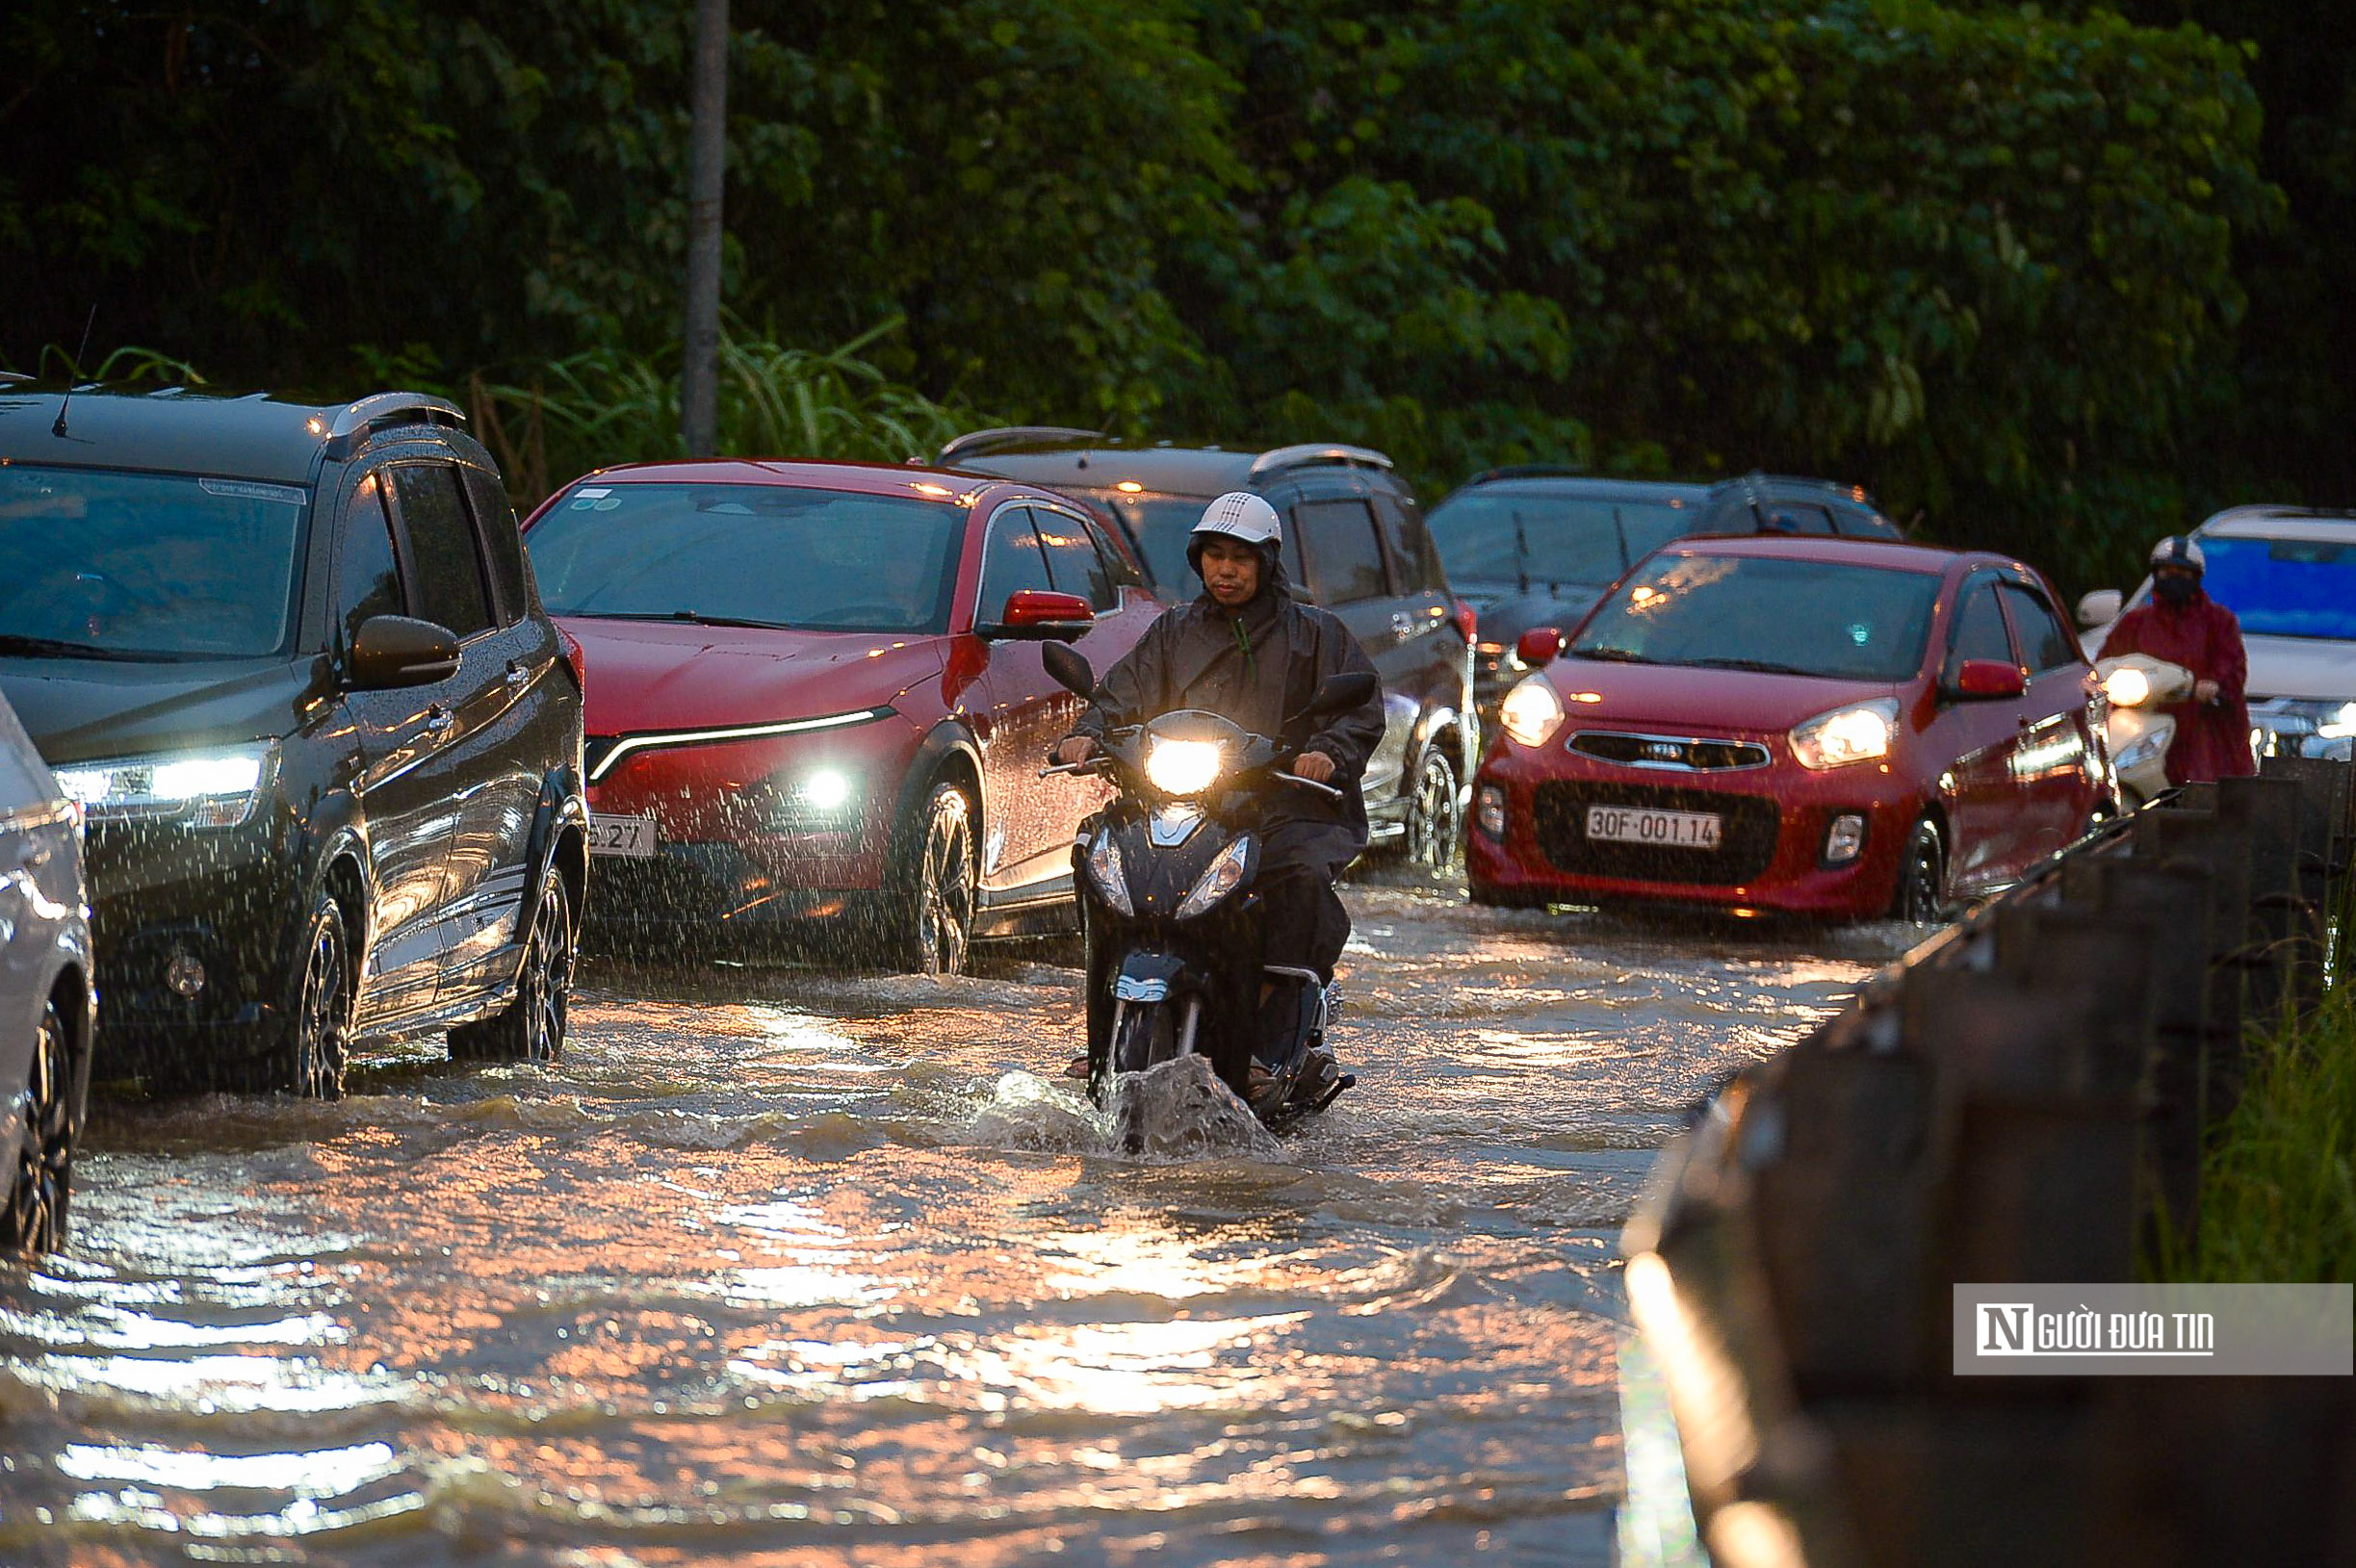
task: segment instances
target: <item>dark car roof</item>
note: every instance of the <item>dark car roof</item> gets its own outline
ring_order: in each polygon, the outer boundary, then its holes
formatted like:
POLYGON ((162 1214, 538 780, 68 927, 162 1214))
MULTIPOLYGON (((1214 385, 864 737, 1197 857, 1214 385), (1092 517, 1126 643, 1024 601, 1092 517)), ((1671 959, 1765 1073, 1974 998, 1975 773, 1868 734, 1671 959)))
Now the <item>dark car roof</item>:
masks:
POLYGON ((217 475, 300 483, 311 476, 325 439, 330 408, 315 403, 281 400, 263 394, 229 396, 177 390, 139 393, 102 387, 72 393, 65 435, 53 430, 66 390, 62 387, 0 386, 0 457, 19 461, 217 475))
POLYGON ((343 456, 377 430, 431 424, 454 429, 463 417, 452 404, 418 393, 380 393, 347 403, 321 403, 256 393, 203 392, 175 387, 147 391, 91 385, 65 390, 65 386, 0 383, 0 460, 240 477, 296 483, 310 481, 324 456, 343 456), (62 407, 67 411, 65 435, 54 429, 62 407))
POLYGON ((1574 496, 1612 500, 1680 501, 1699 502, 1737 481, 1713 482, 1650 480, 1562 474, 1517 473, 1510 470, 1489 472, 1467 480, 1440 503, 1474 493, 1506 490, 1521 494, 1574 496))
POLYGON ((1988 552, 1960 552, 1906 542, 1867 537, 1746 533, 1742 534, 1685 536, 1662 546, 1658 553, 1712 554, 1777 557, 1832 564, 1860 565, 1934 575, 1944 573, 1958 561, 2028 571, 2018 562, 1988 552))
POLYGON ((978 454, 959 461, 959 469, 970 474, 996 476, 1049 487, 1110 489, 1124 481, 1136 483, 1148 491, 1207 498, 1246 487, 1257 451, 1206 449, 1104 447, 978 454))

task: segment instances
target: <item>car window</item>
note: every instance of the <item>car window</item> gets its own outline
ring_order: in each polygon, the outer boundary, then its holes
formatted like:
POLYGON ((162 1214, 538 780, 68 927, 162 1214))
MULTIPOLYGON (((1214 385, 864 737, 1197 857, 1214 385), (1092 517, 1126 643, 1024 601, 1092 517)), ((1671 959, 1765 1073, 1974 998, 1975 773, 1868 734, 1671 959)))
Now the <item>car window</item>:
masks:
POLYGON ((2006 583, 2001 590, 2009 611, 2024 660, 2032 674, 2039 674, 2080 662, 2080 648, 2040 596, 2021 586, 2006 583))
POLYGON ((407 547, 418 616, 450 629, 462 641, 494 626, 475 533, 460 497, 455 467, 446 463, 404 464, 392 470, 394 492, 407 547))
POLYGON ((1836 527, 1844 536, 1890 539, 1902 538, 1903 534, 1889 520, 1868 509, 1837 505, 1833 510, 1836 527))
MULTIPOLYGON (((1700 509, 1676 497, 1663 502, 1484 486, 1453 496, 1437 507, 1427 520, 1452 584, 1573 584, 1601 588, 1659 546, 1690 532, 1707 531, 1700 509)), ((1748 529, 1751 518, 1744 511, 1739 526, 1748 529)))
POLYGON ((940 632, 946 628, 969 509, 951 500, 838 491, 779 483, 616 483, 591 478, 557 496, 532 526, 526 540, 543 603, 552 614, 660 620, 701 618, 823 631, 940 632))
POLYGON ((2244 633, 2338 640, 2356 639, 2356 540, 2210 535, 2201 540, 2208 561, 2204 586, 2209 596, 2235 613, 2244 633))
POLYGON ((1831 516, 1825 507, 1814 503, 1778 501, 1770 503, 1766 519, 1766 531, 1828 536, 1834 533, 1831 516))
POLYGON ((2006 663, 2017 663, 1992 582, 1982 580, 1969 587, 1958 610, 1946 673, 1953 680, 1966 659, 1984 659, 2006 663))
POLYGON ((1096 612, 1102 613, 1119 607, 1118 588, 1082 522, 1071 514, 1044 506, 1032 508, 1032 516, 1053 589, 1086 599, 1096 612))
POLYGON ((1372 499, 1395 569, 1402 575, 1402 592, 1444 591, 1446 578, 1434 542, 1422 514, 1405 505, 1394 496, 1379 493, 1372 499))
POLYGON ((357 486, 344 528, 337 577, 338 620, 348 643, 363 621, 379 614, 401 615, 408 613, 389 518, 384 506, 380 475, 369 474, 357 486))
POLYGON ((1571 651, 1576 656, 1603 661, 1759 671, 1832 679, 1893 681, 1909 679, 1920 670, 1941 579, 1933 574, 1764 555, 1708 553, 1677 550, 1651 557, 1595 608, 1571 651))
POLYGON ((0 632, 119 656, 238 657, 276 653, 291 642, 313 496, 307 487, 216 476, 126 473, 0 460, 0 632))
POLYGON ((1301 536, 1301 546, 1310 596, 1318 603, 1330 606, 1382 597, 1387 592, 1387 580, 1370 507, 1363 500, 1304 501, 1293 507, 1293 519, 1301 536))
POLYGON ((997 622, 1009 597, 1020 591, 1053 591, 1029 507, 1020 504, 1001 507, 991 519, 986 536, 977 618, 985 622, 997 622))
POLYGON ((499 480, 487 472, 470 467, 461 470, 467 494, 483 545, 502 624, 512 624, 523 617, 529 605, 524 552, 514 512, 499 480))
POLYGON ((1123 544, 1106 526, 1091 518, 1087 524, 1088 530, 1104 561, 1113 581, 1117 586, 1147 587, 1146 578, 1123 544))

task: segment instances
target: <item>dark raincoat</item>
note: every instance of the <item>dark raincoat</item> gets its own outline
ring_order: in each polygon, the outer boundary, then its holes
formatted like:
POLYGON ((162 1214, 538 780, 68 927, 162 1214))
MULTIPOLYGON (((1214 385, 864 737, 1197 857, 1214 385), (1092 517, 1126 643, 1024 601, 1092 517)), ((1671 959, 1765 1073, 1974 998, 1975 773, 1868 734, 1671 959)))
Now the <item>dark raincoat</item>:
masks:
POLYGON ((1274 560, 1263 567, 1262 589, 1238 612, 1231 612, 1205 594, 1160 616, 1129 653, 1101 674, 1093 701, 1073 733, 1101 741, 1108 728, 1189 707, 1218 712, 1250 732, 1278 739, 1284 754, 1317 750, 1333 759, 1340 802, 1313 791, 1279 785, 1262 807, 1259 885, 1266 962, 1313 969, 1329 980, 1350 927, 1332 882, 1366 846, 1369 829, 1359 783, 1385 726, 1381 697, 1317 722, 1284 719, 1307 708, 1319 683, 1329 676, 1374 667, 1337 617, 1293 600, 1274 560))

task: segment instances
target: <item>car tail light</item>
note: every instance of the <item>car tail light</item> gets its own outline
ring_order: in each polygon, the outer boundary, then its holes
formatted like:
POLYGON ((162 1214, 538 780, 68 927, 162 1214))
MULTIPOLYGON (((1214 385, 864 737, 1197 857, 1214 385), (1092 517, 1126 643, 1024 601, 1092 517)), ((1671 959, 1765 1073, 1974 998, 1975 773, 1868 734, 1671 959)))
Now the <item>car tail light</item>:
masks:
POLYGON ((558 625, 556 629, 565 659, 573 674, 577 686, 585 692, 585 653, 582 646, 570 632, 558 625))
POLYGON ((1478 612, 1475 606, 1460 598, 1454 601, 1454 619, 1468 645, 1477 641, 1478 612))

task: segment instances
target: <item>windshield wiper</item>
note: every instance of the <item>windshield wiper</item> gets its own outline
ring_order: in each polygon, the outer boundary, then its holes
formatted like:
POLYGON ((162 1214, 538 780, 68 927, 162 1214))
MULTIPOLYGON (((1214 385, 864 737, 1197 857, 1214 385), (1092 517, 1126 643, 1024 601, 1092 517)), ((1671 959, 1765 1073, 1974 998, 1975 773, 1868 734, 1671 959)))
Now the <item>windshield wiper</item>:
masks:
POLYGON ((1570 650, 1572 656, 1588 659, 1637 664, 1656 664, 1660 661, 1628 650, 1611 647, 1576 647, 1570 650))
POLYGON ((0 633, 0 654, 20 654, 38 656, 63 656, 139 661, 169 656, 50 638, 0 633))
POLYGON ((659 612, 609 611, 591 608, 558 609, 551 613, 609 620, 678 623, 718 627, 773 630, 792 630, 787 624, 770 621, 712 615, 686 609, 659 612))
POLYGON ((1695 666, 1817 677, 1820 672, 1774 661, 1739 657, 1705 657, 1686 661, 1695 666))

